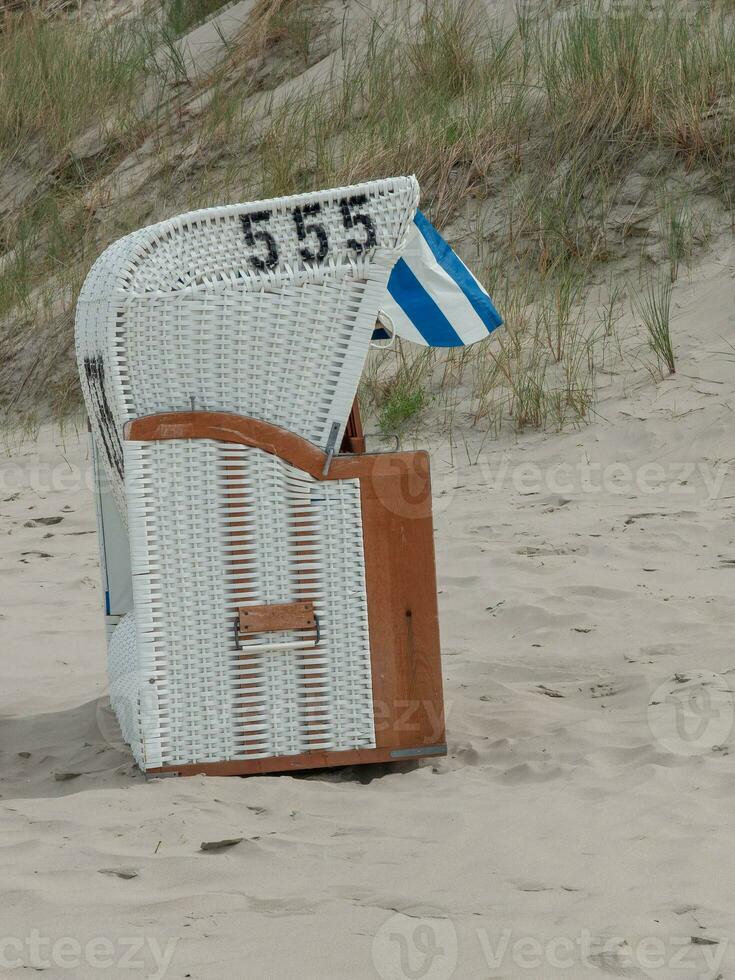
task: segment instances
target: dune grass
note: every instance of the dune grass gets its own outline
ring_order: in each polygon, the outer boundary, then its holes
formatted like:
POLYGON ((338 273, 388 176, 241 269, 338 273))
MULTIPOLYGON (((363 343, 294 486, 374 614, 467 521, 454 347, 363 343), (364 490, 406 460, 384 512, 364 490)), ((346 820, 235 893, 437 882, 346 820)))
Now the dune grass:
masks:
POLYGON ((676 161, 706 167, 718 189, 725 188, 733 168, 732 113, 726 100, 735 94, 735 35, 730 22, 703 11, 694 16, 671 4, 652 14, 643 3, 608 13, 598 4, 583 4, 564 16, 519 19, 514 27, 500 31, 471 3, 430 4, 420 24, 392 30, 376 30, 363 46, 348 52, 344 73, 320 89, 288 102, 274 118, 259 152, 263 190, 279 193, 312 186, 315 180, 347 181, 389 172, 415 171, 437 219, 448 218, 469 194, 493 195, 501 180, 515 185, 513 220, 505 230, 511 246, 533 248, 541 271, 563 262, 607 258, 605 218, 621 176, 646 150, 662 153, 662 168, 676 161))
POLYGON ((655 356, 660 368, 673 375, 676 371, 675 356, 670 327, 671 305, 673 288, 671 279, 662 276, 650 275, 643 289, 635 298, 635 307, 645 328, 649 347, 655 356))
POLYGON ((123 24, 95 30, 83 27, 76 19, 50 19, 40 14, 6 18, 0 37, 0 165, 22 157, 24 147, 33 139, 35 153, 59 153, 89 125, 97 121, 112 129, 124 125, 137 91, 137 86, 145 66, 146 46, 140 33, 123 24))
POLYGON ((222 7, 231 2, 231 0, 160 0, 164 30, 172 32, 174 36, 180 36, 219 11, 222 7))
MULTIPOLYGON (((460 420, 494 429, 508 419, 518 428, 583 422, 594 408, 595 376, 615 328, 615 300, 592 321, 583 315, 587 287, 605 262, 639 250, 636 207, 619 216, 623 191, 636 175, 652 211, 646 234, 656 235, 673 281, 696 245, 691 200, 669 186, 668 175, 698 173, 698 184, 731 210, 735 171, 735 26, 723 4, 637 3, 611 8, 590 0, 577 5, 525 5, 503 25, 472 0, 438 0, 412 20, 397 6, 394 17, 376 18, 359 37, 340 35, 331 71, 258 118, 248 97, 259 89, 252 72, 266 56, 287 59, 294 75, 310 64, 326 23, 319 1, 257 0, 249 26, 232 47, 233 74, 215 78, 204 112, 188 116, 179 97, 153 105, 154 119, 141 119, 137 86, 151 73, 152 28, 133 22, 93 31, 75 19, 13 18, 0 37, 0 155, 8 168, 31 147, 36 155, 66 158, 62 180, 41 191, 0 226, 0 312, 16 318, 53 310, 53 286, 71 297, 81 271, 107 241, 149 219, 219 201, 276 195, 404 172, 416 172, 422 187, 422 206, 440 228, 466 228, 456 246, 490 289, 507 326, 478 347, 414 366, 396 352, 384 354, 384 372, 367 386, 383 431, 410 425, 436 407, 450 428, 460 420), (118 204, 112 229, 89 203, 98 173, 69 155, 75 139, 98 122, 104 127, 111 162, 115 146, 134 146, 155 126, 158 136, 157 211, 133 198, 118 204), (182 164, 172 146, 184 127, 195 149, 182 164), (39 313, 39 283, 45 290, 39 313)), ((169 41, 223 5, 212 0, 157 0, 169 41)), ((651 349, 671 371, 666 349, 651 349)), ((188 91, 182 77, 166 93, 188 91)), ((99 173, 109 171, 103 152, 99 173)))
POLYGON ((395 338, 389 347, 373 353, 364 372, 361 387, 361 399, 367 408, 373 410, 381 434, 385 437, 392 435, 400 436, 410 429, 416 427, 431 401, 430 391, 436 352, 407 343, 395 338))
MULTIPOLYGON (((542 6, 501 31, 472 3, 429 4, 420 23, 375 31, 362 47, 346 51, 344 71, 317 90, 287 102, 274 117, 257 150, 261 194, 289 193, 320 184, 338 184, 395 172, 415 171, 421 183, 425 209, 440 227, 465 209, 468 201, 490 200, 497 206, 483 244, 523 293, 527 279, 536 314, 518 318, 449 376, 462 384, 472 360, 472 407, 467 414, 475 423, 504 414, 520 429, 586 420, 594 404, 596 364, 604 356, 606 331, 578 321, 587 283, 601 263, 627 253, 635 219, 613 219, 620 189, 645 156, 655 159, 654 181, 673 171, 702 170, 708 188, 729 208, 734 167, 735 29, 720 9, 704 6, 693 10, 671 2, 654 11, 641 2, 616 11, 591 2, 548 16, 542 6)), ((654 194, 659 234, 673 281, 694 247, 689 206, 666 190, 654 194)), ((651 350, 672 370, 665 338, 658 330, 651 350)), ((665 308, 648 303, 652 316, 665 308)), ((503 285, 497 274, 490 291, 503 285)))

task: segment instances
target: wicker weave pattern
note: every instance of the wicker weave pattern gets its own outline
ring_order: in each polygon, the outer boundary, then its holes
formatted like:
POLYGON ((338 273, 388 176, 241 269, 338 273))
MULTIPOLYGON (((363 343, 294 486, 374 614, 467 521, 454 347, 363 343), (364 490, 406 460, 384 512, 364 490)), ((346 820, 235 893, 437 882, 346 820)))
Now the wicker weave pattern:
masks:
POLYGON ((140 750, 144 767, 295 754, 315 748, 345 749, 374 746, 372 691, 358 482, 321 483, 274 456, 257 449, 206 440, 125 443, 125 465, 134 588, 137 654, 136 666, 131 665, 128 643, 111 642, 111 678, 131 673, 121 699, 138 680, 140 730, 135 732, 135 712, 127 709, 126 739, 140 750), (286 631, 243 637, 237 649, 233 630, 237 606, 294 600, 313 599, 322 632, 318 648, 313 634, 286 631))
POLYGON ((123 738, 130 746, 137 764, 142 768, 144 756, 142 737, 141 706, 145 699, 150 700, 152 694, 144 689, 143 677, 139 667, 138 659, 135 617, 132 612, 123 617, 112 633, 108 647, 108 672, 111 706, 117 717, 123 738))
POLYGON ((232 411, 281 425, 325 448, 333 421, 345 427, 391 268, 402 251, 419 196, 415 178, 400 177, 306 195, 191 212, 141 230, 116 242, 100 256, 86 279, 78 302, 76 336, 82 387, 97 442, 119 506, 124 516, 122 431, 125 421, 158 411, 198 409, 232 411), (316 260, 322 242, 312 224, 318 223, 330 247, 321 262, 316 260), (271 268, 254 268, 269 261, 265 230, 278 252, 271 268), (367 216, 373 231, 360 219, 367 216))

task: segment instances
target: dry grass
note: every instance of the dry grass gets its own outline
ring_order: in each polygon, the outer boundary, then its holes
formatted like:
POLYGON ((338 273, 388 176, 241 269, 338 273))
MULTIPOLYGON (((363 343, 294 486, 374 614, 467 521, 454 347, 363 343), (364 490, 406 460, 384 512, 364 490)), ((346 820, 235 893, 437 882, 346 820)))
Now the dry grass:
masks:
POLYGON ((591 3, 566 15, 525 21, 500 34, 471 3, 429 5, 418 27, 377 31, 362 48, 349 51, 344 77, 286 105, 274 120, 259 152, 263 191, 285 192, 327 180, 349 180, 390 172, 415 171, 438 221, 448 218, 469 195, 495 195, 501 179, 515 185, 505 234, 512 250, 531 251, 541 273, 562 262, 606 259, 609 247, 606 219, 618 181, 645 151, 662 153, 662 168, 678 161, 707 168, 715 187, 725 188, 732 170, 732 112, 726 100, 734 97, 735 39, 728 21, 704 14, 688 16, 672 6, 653 14, 640 4, 612 14, 591 3))
POLYGON ((112 26, 98 32, 82 28, 76 19, 57 21, 38 14, 6 19, 4 29, 0 34, 0 165, 4 166, 16 159, 22 162, 25 150, 32 144, 34 153, 44 156, 61 152, 92 123, 100 123, 112 134, 127 125, 139 82, 145 66, 146 48, 142 35, 124 25, 112 26))
MULTIPOLYGON (((423 207, 440 227, 475 227, 459 248, 492 292, 508 326, 484 344, 440 358, 390 352, 366 381, 365 392, 385 431, 413 425, 431 405, 449 429, 467 420, 494 433, 509 419, 518 429, 583 422, 594 408, 596 376, 615 330, 615 295, 593 323, 584 316, 587 285, 606 261, 635 252, 636 215, 619 218, 622 189, 648 159, 642 190, 673 281, 698 244, 691 199, 672 189, 671 175, 699 174, 699 184, 731 210, 735 171, 735 30, 724 4, 667 4, 654 10, 640 2, 609 10, 598 4, 524 6, 513 23, 502 28, 469 0, 427 4, 420 20, 377 19, 362 37, 331 36, 338 55, 335 72, 279 106, 265 123, 253 117, 249 96, 299 72, 324 55, 329 26, 319 2, 258 0, 246 32, 234 43, 228 71, 211 80, 206 109, 196 116, 188 111, 186 79, 159 79, 162 95, 145 120, 139 117, 139 86, 154 70, 149 53, 162 36, 134 21, 99 33, 59 16, 52 20, 33 14, 8 20, 0 37, 0 153, 6 169, 28 154, 65 161, 58 177, 1 222, 0 313, 11 317, 0 331, 0 351, 42 322, 66 324, 82 273, 106 241, 161 215, 221 201, 275 195, 403 172, 416 172, 423 189, 423 207), (121 151, 155 132, 159 154, 144 198, 121 199, 112 211, 92 205, 97 180, 109 173, 121 151), (71 149, 79 135, 100 123, 105 150, 92 161, 76 159, 71 149), (189 137, 191 153, 180 154, 181 132, 189 137)), ((222 4, 214 0, 158 0, 165 44, 222 4)), ((30 379, 24 393, 41 391, 30 379)))

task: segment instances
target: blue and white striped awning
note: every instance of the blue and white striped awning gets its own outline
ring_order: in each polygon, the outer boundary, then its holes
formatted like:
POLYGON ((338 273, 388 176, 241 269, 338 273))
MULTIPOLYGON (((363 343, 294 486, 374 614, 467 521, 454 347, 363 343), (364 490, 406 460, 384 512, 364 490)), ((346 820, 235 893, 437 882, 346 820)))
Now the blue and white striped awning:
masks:
POLYGON ((394 267, 388 283, 388 293, 382 307, 380 319, 389 323, 396 335, 421 345, 436 347, 466 346, 486 337, 503 322, 486 291, 453 250, 421 212, 417 210, 403 256, 394 267))

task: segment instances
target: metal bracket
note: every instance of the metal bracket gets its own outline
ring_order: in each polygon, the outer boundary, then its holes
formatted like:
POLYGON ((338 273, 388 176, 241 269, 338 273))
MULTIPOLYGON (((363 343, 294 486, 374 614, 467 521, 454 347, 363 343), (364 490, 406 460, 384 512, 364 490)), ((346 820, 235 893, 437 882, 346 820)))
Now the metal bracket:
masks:
POLYGON ((326 477, 328 474, 332 459, 335 453, 336 443, 340 428, 340 422, 333 422, 331 428, 325 451, 326 453, 326 458, 322 472, 322 476, 326 477))

